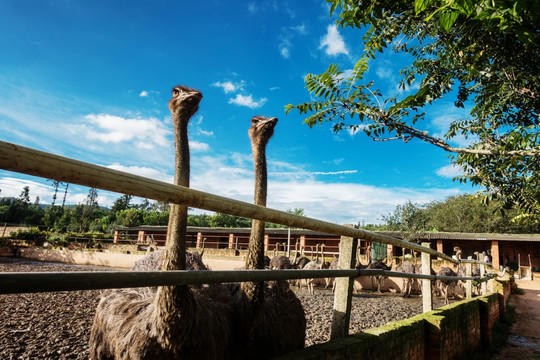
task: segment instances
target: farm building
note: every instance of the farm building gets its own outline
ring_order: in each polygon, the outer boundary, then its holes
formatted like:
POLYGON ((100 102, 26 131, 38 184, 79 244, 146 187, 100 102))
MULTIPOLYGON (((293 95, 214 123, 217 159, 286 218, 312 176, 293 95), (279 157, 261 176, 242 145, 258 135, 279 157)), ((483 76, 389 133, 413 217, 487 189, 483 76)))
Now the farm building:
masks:
MULTIPOLYGON (((535 268, 540 268, 540 234, 486 234, 430 232, 423 235, 420 241, 431 243, 431 248, 449 255, 453 255, 455 246, 462 250, 462 257, 474 256, 475 252, 481 253, 485 251, 490 256, 494 269, 503 266, 511 266, 516 267, 518 264, 535 268)), ((265 234, 265 251, 271 252, 275 250, 281 252, 295 249, 295 244, 309 256, 315 253, 317 245, 325 244, 325 254, 330 255, 338 254, 340 237, 335 235, 309 230, 268 228, 265 234)), ((187 227, 187 246, 200 248, 204 245, 208 249, 235 249, 242 250, 247 248, 250 234, 250 228, 225 228, 187 227)), ((115 242, 128 241, 142 244, 155 243, 159 245, 164 245, 167 227, 163 226, 142 226, 116 230, 115 235, 115 242)), ((372 254, 377 259, 385 256, 403 256, 403 248, 383 244, 371 244, 372 254)), ((365 241, 360 241, 361 254, 365 254, 369 244, 365 241)), ((386 235, 400 238, 399 232, 380 232, 386 235)))

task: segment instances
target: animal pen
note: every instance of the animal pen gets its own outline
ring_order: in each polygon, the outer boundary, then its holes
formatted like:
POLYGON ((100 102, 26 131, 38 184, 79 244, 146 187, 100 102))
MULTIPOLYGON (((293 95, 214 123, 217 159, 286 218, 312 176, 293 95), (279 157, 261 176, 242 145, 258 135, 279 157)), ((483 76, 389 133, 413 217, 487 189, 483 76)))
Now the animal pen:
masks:
POLYGON ((230 282, 261 281, 336 277, 336 286, 330 339, 336 339, 348 335, 354 278, 361 276, 387 276, 422 279, 423 307, 424 312, 432 310, 432 280, 465 280, 467 298, 472 298, 472 280, 482 282, 482 293, 486 294, 486 282, 491 276, 485 276, 484 263, 471 260, 458 260, 430 248, 384 235, 322 221, 248 203, 103 167, 13 144, 0 141, 0 169, 26 174, 165 202, 185 205, 196 208, 328 233, 341 236, 338 269, 298 270, 178 271, 111 272, 47 273, 0 273, 0 294, 32 292, 66 291, 119 288, 150 287, 172 285, 193 285, 230 282), (357 239, 404 247, 422 253, 422 274, 413 274, 382 270, 355 269, 357 239), (466 277, 445 277, 430 274, 432 256, 457 264, 466 263, 466 277), (471 277, 472 263, 481 264, 481 277, 471 277))

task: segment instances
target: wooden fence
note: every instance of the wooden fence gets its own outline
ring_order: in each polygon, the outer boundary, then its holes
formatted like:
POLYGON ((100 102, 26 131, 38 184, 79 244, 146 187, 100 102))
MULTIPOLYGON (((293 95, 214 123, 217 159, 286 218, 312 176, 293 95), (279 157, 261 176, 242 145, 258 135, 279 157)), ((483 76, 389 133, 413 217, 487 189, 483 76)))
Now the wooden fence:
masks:
POLYGON ((419 245, 384 235, 322 221, 211 194, 184 187, 150 179, 5 142, 0 141, 0 168, 7 170, 80 185, 112 191, 150 199, 186 205, 191 207, 277 223, 284 225, 323 232, 341 236, 339 263, 339 270, 290 270, 198 271, 130 272, 23 273, 0 273, 0 293, 9 293, 82 290, 173 285, 188 285, 229 282, 280 280, 335 277, 336 288, 331 339, 348 335, 353 282, 357 276, 390 276, 422 279, 424 311, 432 310, 431 280, 467 280, 467 296, 472 296, 472 280, 484 281, 490 277, 470 277, 472 261, 466 262, 468 276, 460 278, 430 275, 431 255, 458 265, 458 260, 430 248, 428 244, 419 245), (359 270, 354 268, 358 238, 408 248, 422 253, 422 275, 379 270, 359 270))

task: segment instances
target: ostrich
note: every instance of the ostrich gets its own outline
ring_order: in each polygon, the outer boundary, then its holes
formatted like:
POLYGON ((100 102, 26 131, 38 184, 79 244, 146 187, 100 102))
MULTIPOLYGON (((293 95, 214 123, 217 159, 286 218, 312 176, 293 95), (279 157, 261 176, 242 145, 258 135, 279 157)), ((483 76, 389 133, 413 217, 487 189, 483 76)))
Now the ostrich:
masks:
MULTIPOLYGON (((415 267, 410 261, 406 260, 396 267, 395 271, 400 272, 412 274, 416 273, 415 272, 415 267)), ((410 297, 410 293, 414 282, 414 279, 410 278, 403 278, 403 286, 402 290, 403 294, 403 297, 410 297)))
MULTIPOLYGON (((434 280, 431 281, 432 285, 432 290, 435 295, 438 296, 440 295, 439 289, 438 289, 434 280)), ((420 274, 422 274, 422 265, 423 264, 419 263, 415 265, 415 273, 420 274)), ((432 269, 434 268, 430 268, 430 274, 432 275, 436 275, 436 272, 432 269)), ((420 280, 419 291, 421 295, 422 293, 422 289, 421 282, 420 280)), ((414 279, 417 281, 418 281, 418 279, 414 279)))
MULTIPOLYGON (((449 289, 453 289, 457 284, 457 280, 437 280, 437 287, 439 288, 445 299, 445 305, 449 304, 448 297, 448 293, 449 289)), ((443 267, 437 272, 437 276, 457 276, 456 272, 455 272, 451 269, 447 267, 443 267)))
POLYGON ((283 247, 283 255, 279 255, 277 250, 279 243, 276 243, 276 249, 275 247, 274 257, 270 259, 270 269, 274 270, 279 269, 291 269, 292 267, 291 260, 285 255, 286 253, 286 243, 282 243, 283 247))
MULTIPOLYGON (((233 318, 233 306, 231 294, 218 286, 195 287, 181 286, 163 286, 152 292, 149 288, 117 290, 112 291, 102 297, 96 311, 89 342, 90 359, 176 359, 195 358, 216 359, 227 358, 233 318)), ((202 96, 201 92, 182 86, 173 87, 169 108, 172 114, 175 131, 175 184, 189 187, 189 152, 187 134, 188 121, 197 110, 202 96)), ((181 270, 186 268, 185 239, 187 220, 187 205, 172 205, 170 213, 165 253, 161 265, 161 270, 181 270)))
MULTIPOLYGON (((237 317, 240 324, 240 330, 235 336, 236 343, 235 351, 239 351, 239 358, 270 358, 297 349, 304 347, 306 326, 305 314, 300 301, 292 291, 286 281, 272 281, 268 282, 241 282, 239 293, 237 297, 237 317)), ((267 190, 266 146, 273 133, 278 118, 268 118, 257 116, 251 119, 251 126, 249 130, 255 166, 255 195, 254 200, 257 205, 266 206, 267 190)), ((265 221, 253 220, 246 262, 246 270, 263 269, 265 221)))
MULTIPOLYGON (((328 266, 328 269, 330 269, 334 270, 339 268, 338 264, 339 262, 339 257, 336 255, 335 254, 333 259, 328 266)), ((332 285, 332 292, 336 291, 335 290, 335 278, 326 278, 326 284, 325 288, 327 289, 328 288, 331 283, 332 285)))
MULTIPOLYGON (((378 260, 376 261, 368 264, 366 268, 369 269, 373 269, 388 270, 392 269, 382 260, 378 260)), ((377 292, 381 294, 381 287, 383 284, 386 277, 381 275, 376 275, 378 276, 372 276, 371 279, 372 285, 372 289, 374 292, 374 286, 373 281, 375 277, 375 279, 377 283, 377 292)))
MULTIPOLYGON (((480 269, 475 263, 471 268, 471 276, 474 277, 480 277, 480 269)), ((463 265, 458 267, 457 272, 457 276, 460 277, 466 277, 466 266, 463 265)), ((459 280, 457 284, 463 291, 465 294, 465 286, 466 282, 461 280, 459 280)), ((479 283, 473 287, 473 290, 475 290, 475 293, 478 294, 480 293, 479 289, 480 285, 480 283, 479 283)))
MULTIPOLYGON (((319 258, 319 244, 316 244, 315 256, 315 260, 313 260, 306 264, 303 269, 308 270, 322 269, 322 264, 323 263, 319 258)), ((307 285, 310 295, 314 295, 314 285, 315 279, 311 278, 305 279, 305 281, 307 285)))
MULTIPOLYGON (((303 250, 306 248, 303 246, 301 246, 300 256, 296 258, 292 265, 294 266, 292 267, 298 269, 302 269, 304 268, 306 264, 310 262, 310 259, 307 257, 303 255, 303 250)), ((298 245, 298 242, 295 244, 298 245)))

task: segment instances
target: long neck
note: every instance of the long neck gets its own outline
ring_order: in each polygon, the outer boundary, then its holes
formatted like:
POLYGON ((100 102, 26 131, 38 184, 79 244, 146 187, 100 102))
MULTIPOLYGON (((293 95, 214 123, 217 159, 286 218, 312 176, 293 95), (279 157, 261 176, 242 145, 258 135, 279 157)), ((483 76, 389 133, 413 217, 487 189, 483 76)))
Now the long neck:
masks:
MULTIPOLYGON (((194 304, 192 296, 187 286, 164 286, 159 288, 156 296, 158 316, 163 325, 163 338, 166 343, 170 339, 177 339, 178 343, 182 342, 185 334, 184 329, 186 325, 184 314, 192 312, 194 304)), ((185 270, 186 266, 185 253, 186 249, 185 244, 187 221, 187 205, 172 204, 170 211, 166 243, 166 249, 161 266, 161 270, 185 270)), ((187 121, 180 121, 181 114, 173 115, 175 131, 175 171, 174 184, 189 187, 189 149, 188 144, 187 121)))
MULTIPOLYGON (((252 220, 252 225, 247 257, 246 258, 246 270, 264 269, 264 246, 265 222, 260 220, 252 220)), ((267 174, 265 145, 252 145, 252 149, 254 158, 255 186, 255 192, 254 201, 256 205, 266 206, 267 190, 267 174)), ((254 305, 261 304, 263 299, 264 282, 243 282, 242 288, 249 302, 254 305)))

